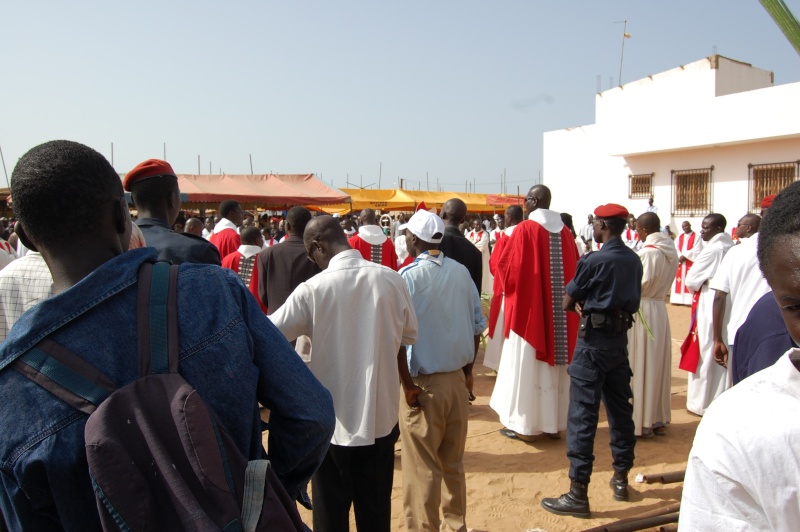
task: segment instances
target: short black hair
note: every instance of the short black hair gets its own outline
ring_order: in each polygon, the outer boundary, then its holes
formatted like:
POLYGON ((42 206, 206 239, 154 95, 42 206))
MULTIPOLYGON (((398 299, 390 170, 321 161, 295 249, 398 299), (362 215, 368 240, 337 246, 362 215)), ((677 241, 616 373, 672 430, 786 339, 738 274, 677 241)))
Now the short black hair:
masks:
POLYGON ((240 208, 240 204, 235 200, 225 200, 220 203, 219 208, 219 214, 221 217, 228 218, 228 215, 240 208))
POLYGON ((786 236, 800 237, 800 181, 795 181, 776 196, 771 206, 760 223, 757 253, 760 268, 765 278, 769 281, 768 272, 776 248, 786 246, 786 236))
POLYGON ((616 236, 621 235, 627 224, 627 220, 620 218, 601 218, 601 219, 612 234, 616 236))
POLYGON ((256 245, 258 238, 262 236, 261 231, 258 227, 254 226, 250 226, 243 230, 241 234, 241 243, 247 245, 256 245))
POLYGON ((293 233, 297 236, 301 236, 302 238, 306 226, 311 219, 312 218, 311 213, 307 208, 300 206, 294 206, 287 213, 286 222, 291 225, 293 233))
POLYGON ((79 235, 95 234, 103 223, 104 209, 100 207, 121 200, 124 196, 120 177, 108 161, 101 154, 89 147, 73 141, 57 140, 44 143, 31 149, 20 158, 12 174, 11 187, 15 215, 25 228, 26 235, 39 246, 64 245, 79 235), (71 213, 70 224, 63 224, 63 213, 71 213))
POLYGON ((704 217, 704 219, 708 219, 711 223, 720 228, 724 231, 726 227, 727 223, 726 219, 723 214, 717 213, 711 213, 704 217))
POLYGON ((130 186, 131 197, 135 206, 146 209, 151 209, 158 208, 165 203, 167 199, 174 191, 178 186, 177 177, 165 175, 142 180, 134 182, 130 186))

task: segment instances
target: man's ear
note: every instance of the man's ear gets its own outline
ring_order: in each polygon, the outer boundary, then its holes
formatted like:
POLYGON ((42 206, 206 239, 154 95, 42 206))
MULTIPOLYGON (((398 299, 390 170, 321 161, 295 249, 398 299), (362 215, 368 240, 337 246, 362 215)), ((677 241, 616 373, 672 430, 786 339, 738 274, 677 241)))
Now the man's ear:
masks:
POLYGON ((21 222, 17 221, 15 225, 15 232, 22 243, 25 247, 34 252, 38 251, 35 245, 30 240, 25 232, 21 222))
POLYGON ((124 195, 120 200, 116 201, 114 206, 112 208, 112 222, 116 231, 120 234, 125 234, 127 230, 127 223, 130 223, 130 215, 124 195))

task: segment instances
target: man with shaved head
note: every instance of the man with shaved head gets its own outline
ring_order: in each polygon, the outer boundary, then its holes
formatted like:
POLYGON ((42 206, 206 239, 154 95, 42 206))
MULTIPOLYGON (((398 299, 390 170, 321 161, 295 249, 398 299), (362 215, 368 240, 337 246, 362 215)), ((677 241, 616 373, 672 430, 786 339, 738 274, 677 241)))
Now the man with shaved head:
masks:
POLYGON ((671 420, 671 331, 666 308, 665 297, 669 290, 678 267, 678 253, 672 240, 660 230, 660 220, 655 212, 645 212, 634 222, 642 247, 637 253, 643 269, 640 310, 653 336, 649 335, 642 320, 636 320, 628 333, 628 353, 630 366, 633 373, 632 389, 633 395, 633 417, 636 435, 646 438, 665 434, 665 427, 671 420))
POLYGON ((364 259, 379 264, 383 265, 394 270, 398 270, 398 259, 395 250, 394 244, 385 234, 377 222, 375 210, 367 208, 362 211, 360 217, 360 225, 358 229, 358 233, 354 235, 349 239, 349 243, 352 248, 358 250, 364 259))
POLYGON ((311 481, 314 500, 313 529, 320 531, 348 530, 350 507, 354 507, 356 525, 359 530, 389 531, 391 526, 391 497, 394 467, 394 447, 399 435, 397 406, 400 400, 400 379, 407 383, 411 381, 406 360, 405 344, 413 344, 417 337, 417 321, 408 288, 398 273, 362 258, 359 251, 352 249, 338 220, 329 216, 317 216, 306 225, 303 238, 307 255, 322 271, 296 288, 285 302, 270 318, 290 341, 303 334, 311 338, 312 350, 309 366, 312 372, 332 394, 336 416, 336 427, 326 458, 311 481), (341 312, 341 308, 358 309, 359 319, 353 320, 350 314, 341 312))
MULTIPOLYGON (((754 214, 747 214, 739 220, 736 230, 740 243, 729 250, 723 259, 709 286, 714 291, 713 302, 713 355, 716 362, 726 369, 734 355, 734 341, 736 333, 747 317, 752 308, 764 294, 771 290, 760 269, 757 258, 758 232, 762 217, 754 214)), ((732 384, 732 374, 728 371, 728 382, 732 384)))
POLYGON ((726 369, 714 362, 713 312, 714 292, 709 289, 709 282, 716 273, 725 255, 733 245, 731 237, 725 232, 726 220, 724 216, 718 213, 711 213, 704 218, 701 225, 701 234, 704 244, 685 280, 686 287, 693 292, 693 325, 686 340, 681 348, 682 354, 680 368, 689 371, 687 398, 687 410, 697 415, 703 415, 713 400, 728 388, 728 378, 726 369))
POLYGON ((465 266, 469 272, 478 292, 480 293, 482 281, 482 254, 464 235, 459 226, 464 222, 467 212, 467 207, 463 200, 456 198, 452 198, 443 204, 441 217, 445 224, 445 231, 444 236, 439 246, 439 250, 446 256, 465 266))
POLYGON ((569 379, 567 368, 577 338, 578 316, 565 312, 560 303, 566 286, 574 277, 579 257, 578 250, 570 229, 564 225, 558 212, 550 210, 551 192, 545 185, 536 185, 530 189, 524 203, 529 217, 517 225, 497 260, 496 269, 504 295, 503 330, 493 332, 505 336, 499 364, 497 381, 490 402, 505 428, 500 431, 502 435, 524 441, 531 441, 544 432, 554 439, 567 427, 567 410, 569 403, 569 379))

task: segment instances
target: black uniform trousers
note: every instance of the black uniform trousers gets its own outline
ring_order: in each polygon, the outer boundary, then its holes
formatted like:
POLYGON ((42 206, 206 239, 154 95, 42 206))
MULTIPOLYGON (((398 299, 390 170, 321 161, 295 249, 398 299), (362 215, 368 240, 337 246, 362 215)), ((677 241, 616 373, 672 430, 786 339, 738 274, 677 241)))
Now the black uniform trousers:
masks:
POLYGON ((570 461, 570 479, 583 483, 589 483, 594 459, 593 450, 601 400, 605 405, 610 428, 610 445, 612 453, 614 471, 626 472, 632 468, 634 459, 635 434, 630 380, 632 375, 626 347, 592 348, 579 339, 568 372, 570 376, 570 400, 568 412, 567 441, 567 455, 570 461))
POLYGON ((313 529, 318 532, 349 531, 349 520, 351 503, 354 509, 357 530, 389 532, 391 527, 391 500, 394 470, 395 444, 399 437, 399 425, 395 425, 389 435, 376 439, 373 445, 350 447, 331 444, 322 464, 312 478, 313 520, 313 529))

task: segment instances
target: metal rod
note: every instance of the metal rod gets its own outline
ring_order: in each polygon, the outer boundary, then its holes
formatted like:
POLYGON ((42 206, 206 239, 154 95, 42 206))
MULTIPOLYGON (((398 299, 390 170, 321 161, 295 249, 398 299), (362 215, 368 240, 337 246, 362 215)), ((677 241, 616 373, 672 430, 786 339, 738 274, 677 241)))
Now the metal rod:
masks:
POLYGON ((252 154, 249 154, 250 167, 251 173, 251 174, 255 173, 253 171, 252 154))
POLYGON ((164 141, 163 146, 163 160, 165 161, 167 160, 166 155, 166 144, 164 141))
POLYGON ((624 53, 624 48, 625 40, 627 36, 626 30, 627 22, 626 18, 623 22, 624 26, 622 40, 621 55, 619 72, 618 81, 619 86, 622 86, 622 81, 621 79, 623 63, 624 53))
POLYGON ((200 156, 199 154, 197 158, 198 160, 198 175, 201 174, 200 160, 200 156))
POLYGON ((2 149, 0 146, 0 159, 2 162, 4 172, 7 185, 7 186, 10 190, 10 184, 4 159, 4 157, 2 153, 2 149))
POLYGON ((114 145, 112 141, 111 143, 111 164, 113 168, 114 166, 114 145))

